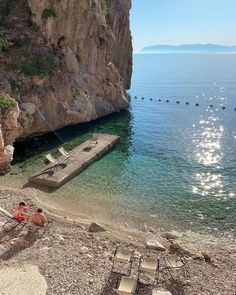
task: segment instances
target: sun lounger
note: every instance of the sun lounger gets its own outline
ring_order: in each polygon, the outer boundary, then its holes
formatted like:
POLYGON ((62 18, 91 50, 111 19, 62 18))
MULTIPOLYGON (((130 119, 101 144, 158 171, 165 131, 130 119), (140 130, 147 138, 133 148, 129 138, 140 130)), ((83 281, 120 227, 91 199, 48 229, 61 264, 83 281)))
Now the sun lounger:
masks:
POLYGON ((112 272, 114 267, 115 262, 119 262, 123 263, 130 264, 130 268, 129 272, 131 271, 132 265, 132 259, 133 251, 119 247, 117 247, 115 251, 115 253, 113 259, 112 272))
POLYGON ((53 164, 57 164, 57 161, 50 153, 46 155, 46 159, 51 163, 53 164))
POLYGON ((159 260, 153 259, 154 258, 144 257, 146 258, 141 257, 140 261, 139 270, 145 272, 154 273, 152 272, 157 272, 158 270, 159 264, 159 260))
POLYGON ((184 263, 181 258, 176 255, 171 255, 163 258, 166 266, 166 268, 170 269, 174 269, 183 267, 184 265, 184 263))
POLYGON ((9 218, 13 218, 12 219, 14 218, 13 215, 6 210, 1 207, 0 206, 0 211, 6 216, 9 218))
POLYGON ((159 269, 159 259, 155 259, 148 257, 140 257, 139 264, 139 275, 140 273, 140 272, 153 273, 155 274, 154 280, 156 281, 158 275, 159 269))
POLYGON ((70 154, 63 148, 65 147, 61 147, 57 150, 59 151, 61 155, 68 157, 70 154))
POLYGON ((137 286, 137 279, 130 278, 122 276, 121 281, 119 285, 118 289, 113 289, 117 294, 122 295, 131 295, 135 294, 135 293, 137 286))
MULTIPOLYGON (((24 226, 27 223, 25 222, 19 222, 15 219, 13 215, 6 210, 1 207, 0 208, 0 212, 2 212, 8 219, 9 220, 5 222, 2 226, 2 227, 4 230, 4 231, 8 232, 5 230, 5 226, 13 221, 15 223, 15 227, 14 225, 12 229, 11 227, 11 230, 17 226, 20 225, 24 226)), ((8 231, 10 231, 9 229, 8 231)))
POLYGON ((89 147, 91 148, 96 146, 98 142, 98 133, 93 133, 91 139, 90 140, 89 147))

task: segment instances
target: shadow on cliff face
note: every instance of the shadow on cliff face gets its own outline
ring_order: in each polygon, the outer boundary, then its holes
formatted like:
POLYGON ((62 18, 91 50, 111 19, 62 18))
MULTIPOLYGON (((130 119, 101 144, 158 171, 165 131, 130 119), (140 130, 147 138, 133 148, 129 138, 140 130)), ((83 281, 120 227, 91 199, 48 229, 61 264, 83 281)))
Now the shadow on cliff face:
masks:
POLYGON ((86 123, 65 127, 56 131, 51 132, 37 137, 31 138, 26 139, 23 141, 16 142, 14 146, 15 148, 14 156, 13 165, 24 165, 24 161, 28 160, 30 158, 34 157, 39 158, 43 158, 46 153, 50 152, 53 154, 57 154, 57 148, 62 145, 64 145, 68 151, 72 149, 86 140, 95 132, 115 134, 120 136, 121 140, 118 146, 118 148, 122 150, 122 153, 128 154, 131 143, 132 133, 132 116, 129 110, 125 110, 118 113, 112 114, 106 117, 98 119, 92 122, 86 123))

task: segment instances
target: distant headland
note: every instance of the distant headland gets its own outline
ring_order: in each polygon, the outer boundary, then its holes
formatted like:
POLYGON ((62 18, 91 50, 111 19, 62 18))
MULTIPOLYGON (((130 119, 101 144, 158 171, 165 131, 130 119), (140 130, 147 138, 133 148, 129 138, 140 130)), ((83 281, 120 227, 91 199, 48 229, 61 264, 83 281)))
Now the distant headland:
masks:
POLYGON ((229 46, 213 44, 186 44, 182 45, 156 45, 144 47, 141 51, 141 53, 197 53, 236 53, 236 46, 229 46))

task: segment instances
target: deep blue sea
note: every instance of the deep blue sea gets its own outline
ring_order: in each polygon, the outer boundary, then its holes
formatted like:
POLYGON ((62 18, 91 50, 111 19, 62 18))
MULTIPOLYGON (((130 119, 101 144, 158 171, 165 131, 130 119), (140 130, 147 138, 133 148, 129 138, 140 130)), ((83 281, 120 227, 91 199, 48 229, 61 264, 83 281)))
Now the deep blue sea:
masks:
POLYGON ((43 167, 45 154, 49 152, 56 155, 56 150, 62 143, 67 150, 87 139, 93 131, 114 133, 121 136, 121 141, 114 150, 95 163, 51 195, 54 201, 62 201, 73 204, 73 211, 81 210, 94 217, 97 213, 100 218, 109 219, 119 223, 125 220, 138 224, 148 223, 174 228, 216 232, 235 232, 236 224, 236 55, 210 55, 173 54, 147 55, 135 54, 134 59, 132 86, 130 92, 130 106, 128 110, 103 118, 91 123, 65 128, 57 131, 58 138, 51 135, 16 146, 15 163, 14 169, 26 179, 32 173, 43 167))

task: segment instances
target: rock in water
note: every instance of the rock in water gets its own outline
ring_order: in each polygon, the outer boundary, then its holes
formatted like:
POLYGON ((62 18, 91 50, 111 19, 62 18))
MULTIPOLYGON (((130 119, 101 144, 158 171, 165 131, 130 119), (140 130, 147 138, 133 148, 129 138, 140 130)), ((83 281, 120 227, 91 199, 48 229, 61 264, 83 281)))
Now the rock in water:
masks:
POLYGON ((92 222, 88 230, 90 232, 104 232, 105 230, 105 229, 96 223, 94 222, 92 222))
POLYGON ((156 240, 148 240, 146 243, 146 248, 160 251, 165 251, 166 249, 163 245, 156 240))

